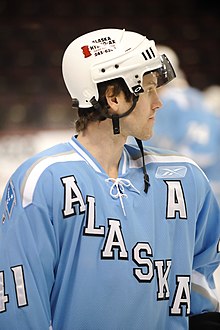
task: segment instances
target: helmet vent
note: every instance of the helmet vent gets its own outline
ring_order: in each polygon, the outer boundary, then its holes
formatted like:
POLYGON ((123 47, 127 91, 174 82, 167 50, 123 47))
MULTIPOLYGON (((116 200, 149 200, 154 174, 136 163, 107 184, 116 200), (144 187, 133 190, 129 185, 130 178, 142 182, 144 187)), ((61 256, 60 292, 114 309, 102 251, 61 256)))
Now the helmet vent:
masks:
POLYGON ((142 54, 145 60, 149 60, 156 57, 151 47, 150 48, 145 50, 145 52, 142 52, 142 54))

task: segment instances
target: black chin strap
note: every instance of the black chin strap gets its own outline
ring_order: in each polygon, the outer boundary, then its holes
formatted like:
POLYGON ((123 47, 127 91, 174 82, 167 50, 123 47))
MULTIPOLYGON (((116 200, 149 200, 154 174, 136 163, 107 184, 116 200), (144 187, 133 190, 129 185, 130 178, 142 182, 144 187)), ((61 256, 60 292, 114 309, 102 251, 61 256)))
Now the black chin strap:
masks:
POLYGON ((109 114, 108 110, 106 109, 103 111, 98 101, 93 96, 90 101, 90 102, 94 108, 100 112, 107 118, 108 118, 112 119, 113 131, 114 134, 120 134, 120 128, 119 119, 123 117, 128 116, 134 109, 138 100, 138 95, 134 95, 133 99, 133 103, 130 109, 124 113, 120 115, 114 114, 116 115, 109 114))
MULTIPOLYGON (((138 95, 134 95, 133 102, 133 103, 130 109, 124 113, 120 115, 115 115, 109 114, 107 107, 104 111, 103 111, 100 104, 99 103, 93 96, 90 101, 90 102, 95 109, 101 113, 107 118, 108 118, 112 119, 113 129, 114 134, 119 134, 120 132, 120 130, 119 119, 128 115, 133 111, 135 107, 138 100, 138 95)), ((144 192, 147 193, 150 185, 149 181, 149 177, 147 173, 145 164, 143 146, 142 141, 136 138, 135 139, 140 149, 142 157, 143 164, 144 182, 144 192)))
POLYGON ((132 106, 131 106, 129 110, 124 113, 120 115, 110 115, 111 120, 112 118, 113 130, 114 134, 119 134, 120 132, 120 130, 119 119, 129 115, 134 109, 138 100, 138 95, 134 95, 133 100, 132 106))
POLYGON ((145 164, 144 155, 143 144, 141 140, 136 138, 135 139, 140 149, 142 157, 143 166, 142 169, 143 167, 144 179, 144 190, 146 194, 148 191, 149 185, 150 187, 149 177, 147 173, 145 164))

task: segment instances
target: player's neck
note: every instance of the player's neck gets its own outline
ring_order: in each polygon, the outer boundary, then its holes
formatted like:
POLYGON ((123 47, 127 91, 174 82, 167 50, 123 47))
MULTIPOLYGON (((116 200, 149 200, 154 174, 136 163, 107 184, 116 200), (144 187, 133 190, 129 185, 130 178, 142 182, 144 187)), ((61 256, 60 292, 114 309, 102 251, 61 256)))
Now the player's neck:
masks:
POLYGON ((79 142, 93 155, 103 168, 109 177, 118 178, 118 166, 121 156, 124 144, 125 144, 126 140, 127 139, 120 135, 113 135, 111 126, 111 132, 106 126, 106 130, 101 128, 102 127, 97 127, 97 122, 96 125, 90 125, 90 127, 83 132, 79 132, 78 138, 79 142))

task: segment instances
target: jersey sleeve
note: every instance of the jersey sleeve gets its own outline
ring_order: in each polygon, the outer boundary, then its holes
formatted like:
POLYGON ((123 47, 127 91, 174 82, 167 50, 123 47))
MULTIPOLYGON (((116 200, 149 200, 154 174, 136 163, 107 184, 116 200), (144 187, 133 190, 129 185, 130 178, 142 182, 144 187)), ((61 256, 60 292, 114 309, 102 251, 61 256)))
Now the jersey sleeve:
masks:
POLYGON ((215 283, 213 275, 215 271, 220 264, 220 217, 219 206, 208 183, 207 182, 205 194, 198 181, 198 194, 204 195, 198 214, 196 231, 193 266, 191 294, 191 314, 199 314, 207 312, 214 312, 219 311, 219 297, 216 290, 215 283))
POLYGON ((51 317, 50 304, 50 295, 54 281, 54 277, 56 242, 50 211, 47 204, 46 191, 47 193, 46 184, 51 184, 48 177, 44 186, 39 187, 38 199, 24 208, 22 204, 22 186, 21 181, 16 174, 8 181, 1 203, 0 210, 1 221, 0 228, 0 323, 0 329, 20 329, 24 330, 35 329, 49 329, 51 317))

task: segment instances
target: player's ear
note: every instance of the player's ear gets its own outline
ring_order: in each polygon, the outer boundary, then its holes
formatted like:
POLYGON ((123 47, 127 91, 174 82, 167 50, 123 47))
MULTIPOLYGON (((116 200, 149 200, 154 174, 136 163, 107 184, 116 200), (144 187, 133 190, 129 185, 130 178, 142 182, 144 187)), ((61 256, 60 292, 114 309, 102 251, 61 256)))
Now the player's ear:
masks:
POLYGON ((112 86, 108 86, 106 90, 106 91, 105 95, 108 106, 115 112, 117 112, 121 101, 121 98, 123 93, 121 92, 117 95, 114 94, 114 87, 112 86))

